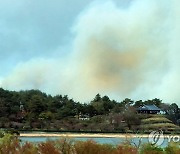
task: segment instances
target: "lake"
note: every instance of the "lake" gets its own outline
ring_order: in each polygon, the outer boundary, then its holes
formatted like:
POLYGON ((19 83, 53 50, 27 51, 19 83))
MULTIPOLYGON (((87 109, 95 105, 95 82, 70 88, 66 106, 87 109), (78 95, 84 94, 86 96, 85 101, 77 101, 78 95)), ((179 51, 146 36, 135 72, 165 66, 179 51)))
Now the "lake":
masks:
MULTIPOLYGON (((76 141, 77 140, 82 141, 93 140, 97 142, 97 143, 104 144, 108 144, 117 145, 126 141, 126 138, 119 138, 111 137, 113 138, 97 137, 98 138, 94 137, 75 137, 73 138, 69 138, 76 141)), ((24 142, 29 141, 27 142, 32 142, 36 143, 39 142, 43 142, 47 140, 55 140, 63 138, 61 137, 20 137, 21 141, 24 142)), ((140 138, 137 137, 135 138, 128 139, 129 142, 130 140, 132 144, 138 145, 139 143, 140 138)), ((168 144, 168 139, 166 138, 161 146, 162 147, 166 147, 168 144)), ((149 143, 148 138, 144 137, 141 142, 142 144, 145 143, 149 143)))

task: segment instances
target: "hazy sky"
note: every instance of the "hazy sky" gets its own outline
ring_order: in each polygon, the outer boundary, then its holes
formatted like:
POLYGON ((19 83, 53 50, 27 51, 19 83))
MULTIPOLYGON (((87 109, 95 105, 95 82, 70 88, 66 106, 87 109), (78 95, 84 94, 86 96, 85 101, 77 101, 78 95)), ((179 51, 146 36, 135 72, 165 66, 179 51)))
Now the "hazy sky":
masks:
POLYGON ((127 97, 134 99, 151 99, 155 97, 161 98, 166 102, 179 102, 180 97, 178 93, 180 89, 180 85, 178 81, 180 76, 179 65, 179 44, 177 41, 179 37, 179 4, 178 0, 93 0, 31 0, 27 1, 23 0, 0 0, 0 84, 3 88, 13 90, 30 89, 34 88, 39 89, 51 94, 67 94, 77 100, 88 101, 98 93, 105 94, 115 99, 123 99, 127 97))
MULTIPOLYGON (((0 63, 3 67, 1 70, 1 75, 7 74, 13 69, 14 65, 21 61, 26 61, 34 57, 46 57, 53 56, 60 52, 64 52, 63 49, 59 50, 59 48, 63 48, 69 44, 72 37, 71 29, 73 26, 79 14, 86 9, 86 8, 92 0, 52 0, 54 1, 46 0, 32 0, 28 1, 22 0, 0 0, 0 56, 1 60, 0 63)), ((114 0, 114 2, 123 3, 118 0, 114 0)))
MULTIPOLYGON (((1 67, 1 75, 7 74, 13 69, 14 65, 21 61, 26 61, 34 57, 46 57, 53 56, 57 49, 67 44, 71 36, 70 30, 78 15, 88 4, 91 0, 55 0, 51 1, 47 0, 32 0, 28 1, 20 0, 0 0, 0 49, 1 67)), ((59 53, 64 51, 58 50, 59 53)))

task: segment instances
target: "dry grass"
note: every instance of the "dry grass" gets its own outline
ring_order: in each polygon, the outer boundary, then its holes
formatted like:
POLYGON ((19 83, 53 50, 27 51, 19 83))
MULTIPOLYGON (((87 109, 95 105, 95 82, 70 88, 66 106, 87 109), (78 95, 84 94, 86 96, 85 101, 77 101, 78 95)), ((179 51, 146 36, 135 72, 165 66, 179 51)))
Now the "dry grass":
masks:
POLYGON ((60 140, 54 141, 48 141, 40 143, 35 144, 26 142, 27 143, 21 143, 18 138, 8 134, 7 133, 4 137, 0 138, 0 154, 140 154, 179 154, 180 152, 180 145, 176 144, 171 144, 167 147, 163 149, 150 144, 145 144, 140 146, 140 148, 133 146, 127 142, 125 143, 120 144, 117 146, 115 146, 107 144, 99 144, 92 140, 84 141, 74 141, 65 138, 60 140))
POLYGON ((159 123, 171 123, 173 122, 168 119, 164 117, 151 117, 153 118, 149 118, 141 120, 141 123, 144 124, 149 124, 152 123, 150 124, 159 123))
POLYGON ((179 127, 179 126, 176 125, 171 123, 156 123, 154 124, 149 124, 141 125, 141 128, 147 130, 155 130, 159 129, 166 130, 173 130, 171 129, 176 130, 177 129, 178 131, 179 127))

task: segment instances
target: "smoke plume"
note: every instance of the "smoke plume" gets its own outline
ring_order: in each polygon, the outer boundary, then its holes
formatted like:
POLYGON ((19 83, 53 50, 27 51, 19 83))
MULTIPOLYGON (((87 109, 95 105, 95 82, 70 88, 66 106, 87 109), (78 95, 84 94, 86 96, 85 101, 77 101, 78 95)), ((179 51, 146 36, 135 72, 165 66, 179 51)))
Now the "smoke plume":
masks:
POLYGON ((178 93, 180 90, 180 84, 178 81, 180 74, 179 68, 180 64, 179 59, 180 55, 179 50, 180 46, 178 40, 180 40, 180 13, 179 9, 180 3, 178 0, 136 0, 128 1, 125 6, 119 5, 113 1, 94 1, 79 15, 71 31, 73 35, 71 46, 72 51, 65 57, 63 56, 50 59, 46 58, 34 58, 30 61, 19 63, 9 75, 1 79, 1 86, 8 89, 18 90, 35 88, 40 89, 51 94, 68 94, 76 100, 84 101, 88 101, 94 97, 97 93, 103 94, 119 100, 127 97, 138 100, 143 99, 161 98, 166 102, 174 102, 178 103, 180 96, 178 93))

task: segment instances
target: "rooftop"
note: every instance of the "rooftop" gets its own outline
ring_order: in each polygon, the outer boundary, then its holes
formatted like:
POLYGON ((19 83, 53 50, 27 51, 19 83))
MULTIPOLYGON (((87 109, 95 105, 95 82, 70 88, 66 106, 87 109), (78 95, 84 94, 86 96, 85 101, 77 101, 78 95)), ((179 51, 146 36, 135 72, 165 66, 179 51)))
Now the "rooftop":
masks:
POLYGON ((138 108, 138 110, 147 110, 156 111, 160 111, 161 109, 157 107, 157 106, 153 104, 154 105, 144 105, 138 108))

